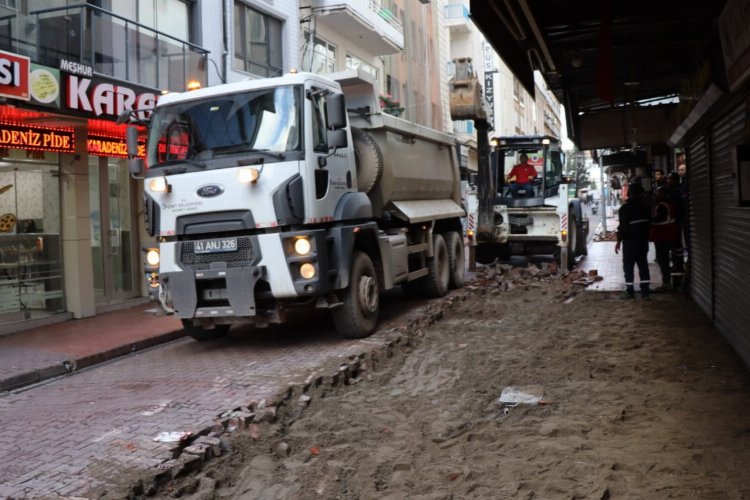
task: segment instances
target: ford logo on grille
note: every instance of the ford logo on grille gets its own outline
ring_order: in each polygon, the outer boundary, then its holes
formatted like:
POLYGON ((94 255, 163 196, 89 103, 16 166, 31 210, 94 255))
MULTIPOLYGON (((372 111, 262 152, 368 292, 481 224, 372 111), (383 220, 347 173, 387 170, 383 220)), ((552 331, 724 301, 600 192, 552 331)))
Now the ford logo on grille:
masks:
POLYGON ((219 195, 223 193, 225 188, 219 185, 210 184, 212 185, 207 185, 200 187, 197 191, 197 195, 203 197, 214 197, 219 195))

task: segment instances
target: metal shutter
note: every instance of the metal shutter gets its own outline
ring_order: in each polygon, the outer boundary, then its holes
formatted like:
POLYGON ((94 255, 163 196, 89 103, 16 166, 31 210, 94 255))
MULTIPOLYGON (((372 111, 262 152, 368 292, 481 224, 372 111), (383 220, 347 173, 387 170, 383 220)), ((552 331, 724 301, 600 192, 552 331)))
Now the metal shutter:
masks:
POLYGON ((730 342, 745 361, 750 364, 750 268, 748 264, 750 240, 750 208, 738 207, 734 193, 736 179, 733 152, 736 146, 744 141, 746 111, 745 96, 741 95, 722 110, 722 118, 711 127, 711 166, 710 170, 712 187, 714 250, 713 263, 714 305, 714 321, 718 329, 730 342))
POLYGON ((709 317, 713 319, 712 295, 713 297, 712 263, 711 184, 709 174, 707 143, 705 136, 700 136, 687 145, 688 186, 688 213, 690 232, 689 258, 690 272, 690 295, 697 304, 709 317))

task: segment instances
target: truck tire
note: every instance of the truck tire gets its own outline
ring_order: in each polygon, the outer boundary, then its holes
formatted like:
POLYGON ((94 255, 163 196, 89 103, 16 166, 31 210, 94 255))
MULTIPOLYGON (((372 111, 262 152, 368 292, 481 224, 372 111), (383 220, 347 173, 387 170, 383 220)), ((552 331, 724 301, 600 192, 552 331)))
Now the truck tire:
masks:
POLYGON ((367 132, 360 129, 352 128, 352 135, 354 146, 355 161, 357 172, 357 179, 358 191, 368 194, 375 186, 379 181, 382 175, 384 166, 384 156, 380 147, 373 137, 367 132))
POLYGON ((343 338, 364 338, 373 333, 377 324, 379 309, 379 293, 378 280, 374 265, 368 255, 359 251, 355 251, 352 260, 349 286, 339 294, 343 304, 332 310, 333 318, 336 330, 343 338))
POLYGON ((183 319, 182 322, 184 331, 195 340, 201 342, 212 340, 225 336, 230 329, 230 325, 217 325, 211 329, 207 329, 201 326, 194 325, 193 321, 183 319))
POLYGON ((428 271, 428 275, 423 278, 423 289, 427 297, 432 298, 442 297, 447 294, 450 278, 450 268, 448 256, 448 249, 445 240, 441 234, 433 234, 433 240, 434 254, 432 258, 429 258, 427 263, 428 271))
POLYGON ((454 231, 449 231, 444 235, 448 251, 448 257, 450 273, 449 284, 449 289, 457 289, 463 287, 465 279, 465 260, 463 239, 459 233, 454 231))
POLYGON ((587 225, 588 221, 581 221, 578 233, 578 242, 577 246, 579 255, 583 255, 584 256, 588 255, 587 241, 588 235, 588 229, 587 225))

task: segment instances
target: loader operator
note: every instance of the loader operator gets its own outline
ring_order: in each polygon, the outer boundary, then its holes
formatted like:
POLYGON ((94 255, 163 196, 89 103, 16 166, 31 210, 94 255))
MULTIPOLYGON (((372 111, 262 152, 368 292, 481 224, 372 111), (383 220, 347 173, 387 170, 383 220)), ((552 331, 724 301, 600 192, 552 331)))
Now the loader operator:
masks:
POLYGON ((507 176, 507 180, 511 183, 510 187, 511 193, 514 197, 519 196, 523 192, 526 196, 533 195, 533 183, 537 176, 537 172, 534 166, 528 163, 528 156, 525 154, 521 154, 519 158, 519 163, 513 167, 507 176))

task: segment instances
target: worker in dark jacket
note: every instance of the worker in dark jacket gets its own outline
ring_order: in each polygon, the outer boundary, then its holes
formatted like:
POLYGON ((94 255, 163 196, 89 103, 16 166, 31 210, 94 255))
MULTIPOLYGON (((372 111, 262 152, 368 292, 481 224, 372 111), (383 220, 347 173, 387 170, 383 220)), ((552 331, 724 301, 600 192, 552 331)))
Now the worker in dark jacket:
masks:
POLYGON ((649 236, 651 211, 648 203, 644 196, 642 185, 636 180, 628 186, 628 197, 625 203, 619 208, 619 225, 617 231, 617 243, 614 250, 618 254, 622 246, 623 267, 626 286, 625 298, 635 298, 634 277, 634 266, 638 265, 640 280, 641 297, 648 300, 650 292, 650 274, 648 266, 647 257, 649 246, 649 236))

